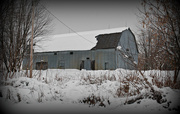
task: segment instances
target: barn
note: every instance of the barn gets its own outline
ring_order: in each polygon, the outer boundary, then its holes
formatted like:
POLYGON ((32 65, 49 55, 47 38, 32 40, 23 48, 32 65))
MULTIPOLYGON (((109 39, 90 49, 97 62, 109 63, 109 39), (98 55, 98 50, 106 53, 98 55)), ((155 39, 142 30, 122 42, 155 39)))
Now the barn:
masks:
MULTIPOLYGON (((97 70, 114 70, 118 68, 130 69, 134 69, 133 64, 137 64, 138 62, 138 50, 136 41, 135 36, 132 32, 130 28, 125 27, 123 28, 110 29, 104 30, 94 31, 79 33, 80 35, 85 36, 92 37, 88 39, 92 42, 97 41, 94 43, 89 43, 90 45, 87 44, 79 40, 77 40, 75 35, 67 35, 72 37, 71 39, 66 37, 68 36, 66 35, 58 36, 58 37, 48 42, 47 41, 41 44, 41 48, 34 47, 35 50, 33 58, 33 69, 38 69, 36 70, 45 69, 76 69, 97 70), (67 45, 70 45, 70 42, 73 37, 72 45, 71 48, 65 49, 63 48, 67 45), (78 44, 74 41, 79 41, 79 44, 78 44), (61 46, 60 42, 64 42, 61 46), (64 46, 60 49, 59 49, 62 45, 64 46), (49 46, 44 46, 44 45, 48 45, 49 46), (82 46, 83 47, 78 47, 78 46, 82 46), (61 39, 66 38, 63 40, 61 39), (67 42, 64 41, 67 40, 67 42)), ((27 55, 23 61, 23 69, 29 69, 29 56, 27 53, 27 55)))

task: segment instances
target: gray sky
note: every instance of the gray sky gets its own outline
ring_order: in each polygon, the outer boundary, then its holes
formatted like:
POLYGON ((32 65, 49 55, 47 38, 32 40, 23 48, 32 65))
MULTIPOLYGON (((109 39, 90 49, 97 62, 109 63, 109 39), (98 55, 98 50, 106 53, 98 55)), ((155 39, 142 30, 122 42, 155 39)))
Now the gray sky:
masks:
MULTIPOLYGON (((130 27, 132 31, 136 34, 137 31, 137 27, 138 23, 137 18, 135 14, 136 13, 138 12, 137 7, 140 7, 140 1, 138 0, 123 0, 125 1, 119 0, 68 0, 47 0, 45 1, 41 1, 42 4, 52 13, 67 25, 77 32, 95 30, 113 28, 122 27, 126 27, 124 26, 130 27)), ((58 21, 53 17, 52 16, 53 20, 52 25, 53 23, 53 30, 51 34, 62 34, 72 32, 66 27, 58 21)))

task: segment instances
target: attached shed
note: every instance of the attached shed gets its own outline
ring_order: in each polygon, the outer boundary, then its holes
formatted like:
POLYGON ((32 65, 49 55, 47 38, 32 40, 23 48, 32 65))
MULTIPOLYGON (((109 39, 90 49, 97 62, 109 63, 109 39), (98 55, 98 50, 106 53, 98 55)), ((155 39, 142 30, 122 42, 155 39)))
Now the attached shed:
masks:
MULTIPOLYGON (((34 53, 33 62, 33 68, 36 69, 66 69, 77 69, 98 70, 113 70, 118 68, 133 69, 135 69, 134 68, 131 63, 138 63, 138 51, 135 37, 131 30, 129 28, 122 31, 118 32, 111 33, 99 34, 96 35, 97 42, 95 46, 88 50, 76 50, 60 51, 56 51, 38 52, 34 53), (121 47, 121 49, 117 49, 117 47, 121 47)), ((28 69, 29 67, 29 55, 27 55, 27 56, 23 61, 23 69, 28 69)))

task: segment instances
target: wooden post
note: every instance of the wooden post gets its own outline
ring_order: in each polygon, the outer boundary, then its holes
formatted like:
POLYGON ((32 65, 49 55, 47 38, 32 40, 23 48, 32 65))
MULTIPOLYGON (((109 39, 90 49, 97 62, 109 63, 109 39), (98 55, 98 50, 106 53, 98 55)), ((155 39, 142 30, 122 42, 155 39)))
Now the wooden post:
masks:
POLYGON ((30 78, 32 78, 32 74, 33 64, 33 41, 34 27, 34 7, 33 0, 32 1, 32 32, 31 41, 31 45, 30 58, 30 78))

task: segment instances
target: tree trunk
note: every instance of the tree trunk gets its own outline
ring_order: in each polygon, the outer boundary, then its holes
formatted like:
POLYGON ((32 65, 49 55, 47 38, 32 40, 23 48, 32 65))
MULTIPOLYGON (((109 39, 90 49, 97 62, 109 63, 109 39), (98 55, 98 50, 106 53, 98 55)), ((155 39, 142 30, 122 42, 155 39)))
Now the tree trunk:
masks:
POLYGON ((180 69, 180 67, 176 68, 175 67, 174 76, 174 82, 173 80, 174 84, 176 84, 178 76, 180 69))

